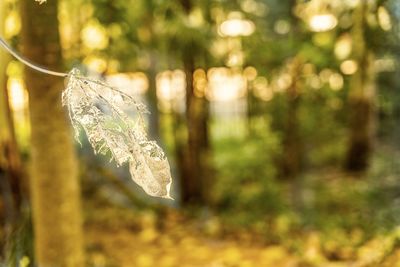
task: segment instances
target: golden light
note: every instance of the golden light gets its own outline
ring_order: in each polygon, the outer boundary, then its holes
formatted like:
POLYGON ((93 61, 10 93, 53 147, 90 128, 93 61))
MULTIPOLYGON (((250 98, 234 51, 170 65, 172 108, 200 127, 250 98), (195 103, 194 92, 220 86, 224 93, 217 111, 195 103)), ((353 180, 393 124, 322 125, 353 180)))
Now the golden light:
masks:
POLYGON ((392 25, 389 13, 385 7, 381 6, 378 9, 377 18, 378 16, 378 22, 380 26, 384 31, 388 31, 392 29, 392 25))
POLYGON ((108 59, 107 66, 107 71, 106 69, 107 73, 113 74, 111 73, 117 73, 120 68, 120 62, 118 60, 114 59, 110 59, 109 61, 108 59))
POLYGON ((98 21, 92 20, 94 21, 90 21, 82 30, 81 33, 81 37, 84 45, 90 49, 103 49, 107 47, 109 42, 108 35, 106 30, 98 21))
POLYGON ((341 70, 343 74, 347 75, 351 75, 355 73, 357 71, 358 67, 358 65, 356 61, 352 60, 345 60, 347 61, 343 61, 340 66, 340 70, 341 70))
POLYGON ((305 63, 303 66, 302 71, 304 75, 310 75, 315 73, 315 65, 314 65, 310 63, 305 63))
POLYGON ((185 73, 181 70, 176 70, 172 71, 165 71, 158 74, 156 78, 157 96, 159 100, 158 103, 161 110, 165 112, 169 112, 172 110, 178 111, 179 110, 183 110, 184 106, 184 101, 186 94, 186 79, 185 73))
POLYGON ((255 26, 253 22, 249 20, 245 20, 237 18, 232 18, 234 19, 229 19, 225 21, 221 24, 219 28, 219 32, 221 36, 228 36, 232 37, 243 36, 247 36, 251 35, 254 31, 255 30, 255 26))
POLYGON ((214 57, 221 57, 225 55, 226 55, 229 50, 228 44, 227 40, 220 38, 218 38, 211 43, 210 51, 214 57))
POLYGON ((334 52, 336 57, 341 60, 342 60, 349 57, 351 53, 352 49, 352 40, 350 35, 349 34, 345 34, 341 36, 335 44, 334 52))
POLYGON ((201 69, 196 69, 194 73, 193 72, 193 76, 194 82, 193 80, 194 88, 194 95, 199 98, 204 97, 205 92, 207 88, 207 78, 205 70, 201 69))
POLYGON ((276 90, 279 91, 285 91, 292 83, 292 76, 290 74, 286 73, 285 73, 281 75, 280 75, 276 82, 277 87, 276 90))
POLYGON ((8 39, 13 37, 14 36, 18 35, 21 29, 21 19, 18 12, 14 10, 8 14, 8 15, 5 20, 5 27, 4 31, 5 37, 6 38, 8 39))
POLYGON ((253 13, 256 12, 258 7, 257 2, 256 2, 253 0, 243 0, 245 1, 241 1, 240 3, 242 10, 249 13, 253 13))
POLYGON ((274 29, 276 33, 283 35, 283 34, 287 34, 290 30, 290 23, 286 20, 278 20, 274 25, 274 29))
POLYGON ((147 76, 141 72, 137 72, 135 73, 120 73, 108 75, 106 77, 106 81, 111 85, 117 87, 122 91, 127 94, 131 96, 142 95, 148 90, 149 84, 147 76))
POLYGON ((395 71, 396 67, 396 61, 392 58, 382 58, 374 61, 374 67, 376 72, 391 72, 395 71))
POLYGON ((258 73, 257 72, 256 68, 251 66, 249 66, 245 68, 243 72, 243 75, 250 81, 254 80, 257 76, 258 73))
POLYGON ((268 85, 268 80, 264 77, 258 77, 254 80, 253 85, 253 89, 254 95, 264 101, 269 101, 273 98, 274 94, 274 93, 268 85))
POLYGON ((11 60, 8 65, 6 71, 7 76, 12 77, 22 77, 23 73, 23 66, 20 62, 15 60, 11 60))
POLYGON ((254 14, 258 16, 264 16, 268 11, 268 6, 264 3, 259 1, 251 0, 243 0, 245 1, 240 1, 240 6, 243 11, 254 14))
POLYGON ((226 65, 230 67, 240 66, 242 65, 244 60, 244 56, 242 51, 236 51, 238 52, 233 52, 228 55, 228 58, 226 62, 226 65))
POLYGON ((7 82, 7 85, 10 102, 11 109, 14 111, 22 111, 27 107, 28 103, 28 94, 26 90, 24 82, 22 78, 9 78, 7 82))
POLYGON ((344 80, 342 75, 338 73, 335 73, 330 76, 329 81, 330 88, 335 91, 341 90, 343 88, 344 80))
POLYGON ((189 14, 188 19, 189 25, 195 28, 201 27, 204 23, 204 19, 202 11, 200 8, 196 8, 189 14))
POLYGON ((314 74, 312 74, 309 78, 308 82, 311 87, 311 88, 316 89, 320 89, 322 87, 322 83, 321 79, 318 75, 314 74))
POLYGON ((170 71, 166 71, 157 75, 157 83, 156 81, 157 87, 157 95, 160 100, 170 101, 174 99, 175 97, 175 92, 174 88, 172 88, 171 84, 171 80, 172 72, 170 71))
POLYGON ((318 32, 322 32, 331 30, 336 27, 336 26, 338 22, 336 17, 332 14, 319 14, 311 16, 311 17, 308 22, 309 26, 310 27, 312 31, 318 32))
POLYGON ((103 58, 98 57, 94 56, 87 56, 83 61, 84 64, 92 71, 94 71, 98 73, 102 73, 106 71, 107 67, 107 61, 103 58))
POLYGON ((246 95, 247 87, 247 82, 244 76, 240 73, 236 73, 229 69, 221 67, 222 68, 212 68, 207 72, 208 80, 208 85, 206 93, 206 97, 211 101, 223 102, 227 102, 239 99, 246 95))
POLYGON ((360 0, 343 0, 345 4, 349 7, 354 8, 359 4, 360 0))
POLYGON ((325 83, 329 81, 330 78, 333 73, 332 69, 326 68, 324 69, 319 73, 319 78, 320 76, 321 81, 325 83))

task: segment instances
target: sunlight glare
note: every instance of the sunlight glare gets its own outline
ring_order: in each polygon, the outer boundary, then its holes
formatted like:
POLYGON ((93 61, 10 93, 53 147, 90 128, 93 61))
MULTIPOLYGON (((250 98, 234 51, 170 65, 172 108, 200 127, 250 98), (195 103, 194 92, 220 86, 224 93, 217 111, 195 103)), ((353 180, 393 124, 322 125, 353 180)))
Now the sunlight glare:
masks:
POLYGON ((220 35, 225 36, 235 37, 240 36, 247 36, 251 35, 254 31, 255 30, 255 26, 253 22, 249 20, 244 20, 236 18, 232 19, 229 19, 225 21, 220 25, 219 30, 220 35))
POLYGON ((311 29, 312 30, 316 32, 321 32, 328 31, 332 29, 336 26, 338 22, 336 17, 334 15, 330 14, 319 14, 317 15, 313 15, 309 20, 309 25, 311 29))
POLYGON ((14 111, 21 111, 25 109, 27 107, 28 103, 28 94, 26 90, 24 82, 22 78, 13 78, 8 78, 7 85, 10 102, 11 109, 14 111))
POLYGON ((208 78, 209 84, 206 93, 207 98, 211 101, 222 102, 227 102, 239 99, 245 96, 247 88, 247 82, 244 76, 240 73, 233 73, 231 69, 220 67, 222 68, 211 68, 208 72, 208 78))
POLYGON ((184 100, 186 96, 186 78, 185 73, 181 70, 176 70, 172 71, 168 70, 163 72, 158 73, 156 79, 156 92, 158 100, 159 108, 164 112, 169 112, 173 110, 178 111, 184 111, 184 100))
POLYGON ((381 6, 378 9, 377 15, 378 19, 378 22, 381 28, 385 31, 389 31, 392 29, 392 25, 389 13, 385 7, 381 6))
POLYGON ((103 49, 107 47, 109 42, 107 32, 106 30, 99 22, 95 21, 90 21, 82 30, 81 35, 84 45, 90 49, 103 49))
POLYGON ((5 20, 5 26, 4 33, 6 38, 9 39, 15 36, 20 32, 21 28, 21 19, 18 12, 14 10, 8 14, 8 15, 5 20))
POLYGON ((342 75, 338 73, 335 73, 330 76, 329 81, 330 88, 335 91, 341 90, 343 88, 344 80, 342 75))
POLYGON ((350 35, 349 34, 345 34, 341 36, 335 44, 334 52, 336 57, 341 60, 342 60, 350 56, 352 49, 352 40, 350 35))
POLYGON ((356 61, 354 60, 345 60, 347 61, 343 61, 340 66, 340 70, 341 70, 343 74, 347 75, 351 75, 355 73, 357 71, 358 67, 358 65, 356 61))

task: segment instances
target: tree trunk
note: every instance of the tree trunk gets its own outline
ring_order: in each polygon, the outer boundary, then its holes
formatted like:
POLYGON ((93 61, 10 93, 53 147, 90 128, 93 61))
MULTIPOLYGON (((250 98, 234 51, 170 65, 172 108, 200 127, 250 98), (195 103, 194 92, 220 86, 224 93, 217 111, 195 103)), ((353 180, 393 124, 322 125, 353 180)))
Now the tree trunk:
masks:
POLYGON ((283 138, 283 150, 281 166, 281 174, 282 178, 288 181, 291 203, 296 210, 301 210, 303 206, 303 196, 302 181, 299 176, 301 169, 301 164, 303 155, 302 144, 302 139, 300 135, 300 124, 298 112, 301 98, 300 97, 301 84, 300 79, 302 63, 300 59, 295 57, 289 65, 289 71, 291 74, 293 80, 286 93, 287 103, 287 114, 283 138))
MULTIPOLYGON (((209 158, 208 131, 207 120, 208 122, 208 107, 205 98, 196 97, 194 93, 193 74, 195 70, 195 59, 193 55, 193 44, 189 39, 184 45, 182 57, 183 65, 186 78, 186 112, 187 140, 186 144, 182 144, 181 140, 177 140, 177 150, 178 166, 180 170, 181 178, 182 205, 196 205, 207 204, 208 197, 205 189, 209 187, 210 175, 210 170, 208 162, 209 158)), ((192 4, 190 0, 182 0, 181 3, 187 15, 191 12, 192 4)))
MULTIPOLYGON (((70 127, 61 104, 61 94, 63 86, 63 79, 36 72, 26 68, 25 73, 26 82, 29 89, 30 105, 31 139, 31 192, 35 241, 35 253, 38 266, 69 266, 73 267, 84 266, 84 259, 82 233, 82 224, 79 181, 77 164, 70 127)), ((33 1, 21 1, 21 16, 23 21, 22 42, 23 54, 32 61, 54 70, 61 69, 61 55, 58 30, 57 9, 57 0, 40 5, 33 1)))
MULTIPOLYGON (((19 236, 15 234, 18 227, 22 228, 20 224, 23 193, 21 188, 22 182, 22 174, 21 161, 16 139, 14 127, 13 116, 10 108, 7 87, 7 83, 6 68, 10 59, 8 54, 4 50, 0 49, 0 137, 0 186, 1 198, 0 220, 4 230, 4 237, 0 243, 0 247, 5 253, 6 258, 10 261, 10 264, 16 264, 12 261, 15 257, 15 246, 13 246, 18 240, 19 236)), ((3 32, 5 19, 5 3, 3 0, 0 4, 0 35, 4 36, 3 32)), ((25 251, 27 256, 29 252, 25 251)))
POLYGON ((299 126, 298 111, 300 100, 299 83, 298 78, 299 80, 301 65, 296 58, 290 65, 293 82, 287 90, 286 94, 287 102, 287 114, 286 121, 283 138, 283 150, 281 172, 282 177, 288 180, 292 180, 296 178, 300 171, 301 159, 302 155, 301 148, 301 139, 299 135, 299 126))
POLYGON ((349 97, 349 112, 350 116, 349 121, 349 143, 345 165, 346 170, 359 172, 367 169, 372 149, 373 129, 373 101, 375 92, 374 83, 374 73, 372 65, 372 56, 368 51, 365 38, 366 12, 366 3, 362 0, 354 11, 353 40, 353 56, 358 64, 358 69, 351 79, 349 97))
POLYGON ((160 141, 159 122, 158 101, 157 97, 156 78, 157 73, 156 66, 156 60, 155 55, 152 54, 150 55, 151 59, 151 63, 148 72, 149 86, 147 94, 148 103, 150 111, 149 120, 149 133, 151 138, 160 141))
POLYGON ((207 197, 205 193, 205 189, 208 185, 208 163, 208 129, 207 125, 208 115, 207 109, 208 109, 205 99, 197 97, 194 94, 193 80, 194 64, 194 60, 189 53, 184 58, 184 67, 186 78, 186 112, 187 134, 187 143, 183 153, 184 173, 182 181, 182 200, 184 204, 203 204, 207 203, 207 197))

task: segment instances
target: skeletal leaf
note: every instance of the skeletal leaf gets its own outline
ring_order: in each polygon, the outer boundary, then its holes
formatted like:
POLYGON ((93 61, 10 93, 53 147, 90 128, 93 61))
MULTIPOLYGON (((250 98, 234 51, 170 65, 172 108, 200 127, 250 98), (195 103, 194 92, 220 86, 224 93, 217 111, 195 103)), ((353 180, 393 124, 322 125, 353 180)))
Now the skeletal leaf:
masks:
POLYGON ((148 140, 145 130, 143 118, 143 114, 148 112, 143 104, 137 102, 130 96, 112 87, 101 81, 80 76, 79 71, 75 69, 69 73, 67 86, 62 95, 62 99, 63 105, 67 106, 72 125, 75 131, 75 137, 79 140, 79 130, 82 128, 85 132, 91 145, 96 153, 105 154, 109 152, 111 155, 111 160, 114 159, 118 166, 129 162, 129 167, 132 178, 138 185, 142 187, 147 194, 159 197, 170 198, 170 188, 172 182, 169 163, 162 149, 153 141, 148 140), (136 113, 134 117, 129 116, 119 107, 125 107, 128 106, 135 107, 136 113))

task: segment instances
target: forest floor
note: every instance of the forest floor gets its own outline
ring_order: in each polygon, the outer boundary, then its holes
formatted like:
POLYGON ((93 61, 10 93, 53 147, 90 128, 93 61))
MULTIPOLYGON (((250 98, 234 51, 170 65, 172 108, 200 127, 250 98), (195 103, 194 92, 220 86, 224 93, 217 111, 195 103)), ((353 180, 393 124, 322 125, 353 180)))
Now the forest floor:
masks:
POLYGON ((250 267, 306 267, 310 266, 337 267, 370 267, 374 266, 391 267, 400 266, 400 251, 398 247, 399 233, 393 233, 385 236, 381 235, 355 247, 338 248, 344 256, 329 256, 322 244, 322 234, 315 232, 303 233, 300 238, 304 241, 301 249, 294 250, 282 244, 268 244, 261 238, 244 230, 233 234, 227 234, 217 220, 209 220, 189 219, 173 208, 165 211, 161 217, 151 210, 135 211, 119 208, 101 206, 102 212, 93 210, 101 207, 85 207, 94 212, 88 212, 85 227, 85 235, 88 254, 89 266, 104 267, 120 266, 125 267, 250 267))

